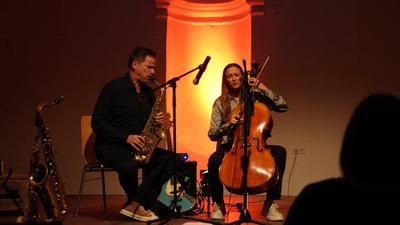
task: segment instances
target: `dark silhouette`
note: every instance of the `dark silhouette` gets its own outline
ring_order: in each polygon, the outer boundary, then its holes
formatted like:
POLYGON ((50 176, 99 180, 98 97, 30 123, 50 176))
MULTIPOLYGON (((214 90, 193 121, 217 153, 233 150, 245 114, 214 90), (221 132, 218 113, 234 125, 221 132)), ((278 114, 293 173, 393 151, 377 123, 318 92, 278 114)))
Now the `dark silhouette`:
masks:
POLYGON ((396 156, 400 149, 399 133, 400 119, 400 99, 394 96, 385 94, 375 94, 369 96, 360 103, 355 110, 348 125, 344 137, 340 157, 340 164, 343 176, 339 178, 328 179, 306 186, 297 197, 291 207, 285 221, 284 225, 303 224, 393 224, 397 219, 397 211, 395 205, 399 202, 400 178, 398 167, 399 161, 396 156))

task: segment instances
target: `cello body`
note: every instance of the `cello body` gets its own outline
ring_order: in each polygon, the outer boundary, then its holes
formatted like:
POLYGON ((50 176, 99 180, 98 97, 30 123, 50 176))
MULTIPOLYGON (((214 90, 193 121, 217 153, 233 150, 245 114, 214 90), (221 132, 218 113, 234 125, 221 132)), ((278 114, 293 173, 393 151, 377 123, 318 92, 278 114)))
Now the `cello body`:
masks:
MULTIPOLYGON (((242 158, 244 154, 243 122, 239 123, 234 132, 234 142, 230 151, 226 152, 219 170, 219 176, 221 181, 225 186, 227 190, 234 194, 258 194, 266 191, 272 186, 276 184, 279 174, 272 155, 270 151, 267 147, 266 140, 270 135, 272 127, 272 120, 269 108, 265 104, 258 102, 254 102, 254 110, 251 116, 250 123, 249 135, 247 138, 247 149, 249 160, 247 170, 247 188, 244 187, 242 163, 242 158)), ((231 115, 236 115, 241 114, 241 107, 237 107, 232 113, 231 115)))

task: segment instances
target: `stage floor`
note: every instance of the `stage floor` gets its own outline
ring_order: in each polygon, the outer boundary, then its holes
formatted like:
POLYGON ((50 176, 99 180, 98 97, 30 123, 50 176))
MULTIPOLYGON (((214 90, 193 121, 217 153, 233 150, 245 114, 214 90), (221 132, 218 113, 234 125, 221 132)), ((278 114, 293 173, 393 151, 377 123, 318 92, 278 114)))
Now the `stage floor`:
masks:
MULTIPOLYGON (((106 220, 104 220, 103 211, 102 196, 98 195, 85 195, 87 196, 82 196, 78 218, 74 218, 76 200, 76 196, 67 196, 67 200, 70 210, 68 215, 62 222, 63 225, 96 225, 100 224, 115 225, 127 225, 144 224, 146 223, 136 221, 120 214, 119 213, 121 207, 125 200, 125 196, 113 195, 107 197, 108 211, 106 220)), ((197 215, 189 215, 183 212, 183 217, 174 218, 163 224, 176 225, 193 225, 210 224, 207 214, 207 202, 204 200, 204 211, 197 215), (196 218, 204 220, 204 221, 191 220, 190 218, 196 218)), ((284 222, 275 222, 267 221, 260 213, 262 208, 265 195, 250 195, 248 199, 248 209, 252 219, 266 224, 275 225, 280 225, 284 222)), ((238 220, 240 216, 240 212, 237 205, 243 203, 243 196, 237 195, 227 196, 225 198, 225 204, 230 203, 230 208, 227 204, 228 215, 225 221, 216 221, 220 224, 225 223, 230 223, 238 220)), ((280 211, 285 217, 294 198, 292 197, 282 197, 282 199, 278 201, 280 211)), ((0 222, 15 222, 13 217, 8 217, 0 216, 0 222)), ((163 221, 151 223, 152 224, 159 224, 163 221)))

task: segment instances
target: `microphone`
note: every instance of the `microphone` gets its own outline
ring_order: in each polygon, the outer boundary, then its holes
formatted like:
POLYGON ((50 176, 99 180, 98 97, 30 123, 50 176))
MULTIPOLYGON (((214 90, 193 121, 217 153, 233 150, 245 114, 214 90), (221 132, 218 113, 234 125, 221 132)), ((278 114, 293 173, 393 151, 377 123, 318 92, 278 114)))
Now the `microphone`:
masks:
POLYGON ((204 61, 199 67, 199 71, 195 78, 194 80, 193 78, 193 84, 196 85, 198 84, 200 79, 202 75, 206 69, 209 62, 211 58, 210 56, 207 56, 204 61))

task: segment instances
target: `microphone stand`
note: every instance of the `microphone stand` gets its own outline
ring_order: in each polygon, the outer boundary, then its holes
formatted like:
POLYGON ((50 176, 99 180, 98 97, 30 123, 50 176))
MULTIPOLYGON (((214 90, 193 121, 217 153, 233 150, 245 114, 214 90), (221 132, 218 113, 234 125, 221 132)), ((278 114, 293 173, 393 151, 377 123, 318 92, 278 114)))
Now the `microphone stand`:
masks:
POLYGON ((244 153, 241 159, 241 167, 243 172, 243 176, 242 180, 244 191, 244 200, 243 198, 244 204, 239 219, 234 221, 227 224, 233 224, 252 223, 264 225, 268 223, 264 222, 252 220, 250 213, 248 209, 248 191, 247 180, 249 160, 248 150, 248 138, 250 131, 250 122, 251 116, 254 111, 254 103, 252 95, 251 90, 248 83, 247 71, 245 61, 243 61, 244 66, 244 70, 242 88, 242 98, 244 102, 244 110, 243 133, 243 149, 244 153))
POLYGON ((180 80, 183 77, 199 69, 203 68, 203 64, 200 64, 199 66, 179 76, 173 78, 153 89, 153 91, 157 90, 164 87, 173 87, 172 107, 173 105, 173 149, 174 161, 173 180, 174 178, 173 188, 174 196, 171 208, 173 213, 169 217, 157 219, 158 220, 147 221, 146 224, 150 224, 156 222, 163 221, 158 225, 165 224, 175 218, 177 219, 182 218, 194 220, 204 222, 215 224, 225 224, 212 221, 189 217, 187 216, 183 216, 177 204, 177 162, 176 139, 176 86, 177 88, 176 82, 180 80))

